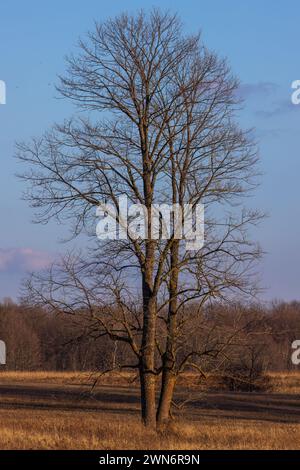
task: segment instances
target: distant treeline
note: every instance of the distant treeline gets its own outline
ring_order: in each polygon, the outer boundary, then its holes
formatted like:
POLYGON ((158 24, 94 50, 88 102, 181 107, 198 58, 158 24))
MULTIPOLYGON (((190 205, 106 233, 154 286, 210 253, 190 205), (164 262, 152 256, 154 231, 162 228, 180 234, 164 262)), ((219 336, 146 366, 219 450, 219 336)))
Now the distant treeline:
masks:
MULTIPOLYGON (((1 370, 52 370, 63 371, 106 370, 128 362, 133 359, 125 343, 115 343, 109 337, 98 334, 95 327, 91 328, 80 313, 74 316, 63 314, 53 315, 42 309, 25 305, 18 305, 9 300, 5 300, 0 305, 0 339, 6 342, 7 350, 7 366, 1 366, 1 370)), ((223 328, 225 337, 226 326, 240 323, 241 327, 226 353, 227 363, 231 361, 240 367, 246 364, 248 368, 254 365, 269 371, 285 371, 297 369, 291 362, 291 345, 293 341, 300 338, 300 302, 287 303, 275 302, 268 306, 256 305, 247 306, 239 304, 214 304, 205 309, 195 322, 193 330, 188 335, 188 341, 198 345, 205 341, 207 347, 209 334, 213 343, 218 330, 218 341, 221 342, 223 328)), ((209 356, 203 355, 202 363, 204 370, 212 366, 209 356)), ((223 359, 218 364, 225 363, 223 359)), ((184 350, 184 343, 180 346, 184 350)))

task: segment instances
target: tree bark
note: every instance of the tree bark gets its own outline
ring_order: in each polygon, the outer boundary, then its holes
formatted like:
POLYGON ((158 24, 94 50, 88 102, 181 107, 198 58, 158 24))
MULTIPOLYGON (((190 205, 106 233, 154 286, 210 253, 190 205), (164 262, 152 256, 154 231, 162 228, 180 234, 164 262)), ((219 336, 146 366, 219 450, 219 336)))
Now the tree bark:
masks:
POLYGON ((163 367, 161 389, 159 404, 157 412, 157 421, 159 425, 167 424, 171 416, 171 408, 177 376, 176 371, 176 345, 177 323, 177 302, 178 278, 179 274, 178 270, 179 242, 175 241, 171 248, 171 269, 169 289, 169 295, 170 299, 169 303, 168 322, 168 332, 166 345, 166 349, 163 360, 163 367))
MULTIPOLYGON (((156 323, 156 302, 154 297, 149 297, 147 293, 144 297, 144 321, 141 356, 140 371, 141 400, 142 420, 146 427, 156 427, 156 400, 155 396, 156 390, 155 361, 155 345, 156 323)), ((147 282, 143 289, 148 292, 147 282)))
POLYGON ((157 414, 157 422, 159 426, 167 425, 171 417, 171 409, 172 403, 176 382, 176 376, 172 372, 168 370, 164 370, 162 377, 162 384, 160 397, 158 409, 157 414))
POLYGON ((156 429, 156 407, 155 394, 156 390, 155 377, 154 375, 144 370, 144 364, 140 369, 140 380, 141 400, 141 404, 142 420, 144 425, 148 428, 156 429))

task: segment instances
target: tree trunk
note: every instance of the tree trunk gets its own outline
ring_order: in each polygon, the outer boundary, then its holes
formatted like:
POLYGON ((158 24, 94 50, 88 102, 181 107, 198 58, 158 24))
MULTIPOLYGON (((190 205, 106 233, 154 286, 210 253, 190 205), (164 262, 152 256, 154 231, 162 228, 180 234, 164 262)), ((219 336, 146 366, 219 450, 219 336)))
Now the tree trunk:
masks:
POLYGON ((163 368, 161 390, 159 404, 157 414, 157 420, 159 425, 164 425, 169 421, 171 414, 171 408, 177 376, 176 371, 176 346, 177 324, 177 308, 178 274, 178 266, 179 246, 179 242, 174 242, 171 248, 171 269, 169 289, 169 297, 168 328, 167 335, 166 350, 163 359, 163 368))
POLYGON ((145 205, 148 214, 147 239, 145 246, 145 262, 142 274, 143 308, 143 331, 141 349, 140 372, 141 401, 142 421, 146 427, 156 428, 156 395, 155 355, 156 325, 156 310, 157 306, 156 301, 156 295, 153 291, 153 275, 154 269, 156 244, 152 239, 152 224, 150 216, 153 199, 153 195, 154 187, 152 177, 152 162, 148 150, 148 103, 143 116, 140 122, 139 126, 141 146, 143 161, 143 176, 144 198, 145 205))
POLYGON ((157 414, 157 422, 159 426, 165 425, 169 422, 171 415, 171 409, 174 392, 176 381, 176 377, 171 371, 163 370, 161 391, 158 409, 157 414))
POLYGON ((152 292, 152 288, 149 284, 149 280, 145 275, 143 282, 143 292, 144 314, 143 335, 141 349, 140 374, 141 398, 142 419, 145 426, 156 428, 156 387, 155 364, 155 347, 156 325, 156 299, 152 292))
POLYGON ((140 369, 140 381, 141 399, 141 403, 142 419, 143 423, 146 427, 156 429, 156 403, 155 394, 156 390, 155 377, 154 375, 145 371, 142 366, 140 369))

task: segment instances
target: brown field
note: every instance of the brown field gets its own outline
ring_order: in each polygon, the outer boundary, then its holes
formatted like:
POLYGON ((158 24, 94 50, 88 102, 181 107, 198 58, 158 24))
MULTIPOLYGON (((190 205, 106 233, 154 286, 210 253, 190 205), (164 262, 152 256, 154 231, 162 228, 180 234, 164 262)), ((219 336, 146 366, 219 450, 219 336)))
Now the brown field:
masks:
MULTIPOLYGON (((131 382, 132 376, 128 375, 101 377, 96 387, 91 391, 91 386, 96 376, 88 373, 58 373, 40 372, 34 373, 2 372, 0 376, 0 449, 162 449, 300 449, 300 373, 272 374, 273 390, 269 393, 233 393, 217 392, 205 385, 193 385, 192 398, 182 410, 176 412, 176 417, 169 430, 158 434, 144 430, 139 421, 139 403, 137 386, 131 382)), ((177 397, 179 402, 190 396, 185 388, 180 387, 177 397)), ((186 376, 187 381, 192 383, 192 376, 186 376)), ((213 383, 213 378, 209 378, 208 383, 213 383)))

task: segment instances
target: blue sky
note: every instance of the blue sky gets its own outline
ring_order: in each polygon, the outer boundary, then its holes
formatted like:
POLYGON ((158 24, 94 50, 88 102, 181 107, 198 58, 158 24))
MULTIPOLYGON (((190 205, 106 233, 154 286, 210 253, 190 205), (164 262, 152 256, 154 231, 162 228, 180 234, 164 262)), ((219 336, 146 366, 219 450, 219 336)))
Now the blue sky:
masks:
POLYGON ((299 250, 300 230, 299 204, 300 200, 300 161, 299 154, 300 132, 300 106, 291 105, 291 82, 300 78, 299 28, 300 14, 300 3, 296 1, 275 2, 270 0, 229 0, 141 1, 133 0, 108 2, 97 0, 73 1, 1 0, 0 15, 0 80, 5 80, 7 87, 7 105, 0 105, 0 156, 1 160, 0 183, 1 192, 0 207, 1 226, 0 235, 0 298, 6 296, 17 297, 20 282, 26 271, 45 265, 54 254, 66 248, 57 241, 65 235, 65 228, 52 223, 46 227, 32 224, 33 213, 21 199, 22 185, 15 176, 19 166, 13 158, 15 141, 39 135, 55 121, 59 121, 73 113, 69 103, 55 98, 54 86, 58 74, 64 72, 64 56, 74 50, 78 38, 92 28, 94 19, 100 21, 126 10, 133 13, 136 9, 158 6, 178 12, 188 33, 202 30, 205 45, 228 58, 234 73, 242 80, 241 92, 245 99, 245 108, 241 115, 241 124, 246 127, 254 127, 259 144, 263 171, 262 184, 251 205, 268 211, 269 217, 254 234, 267 253, 261 265, 262 285, 266 287, 265 299, 300 299, 300 254, 299 250))

